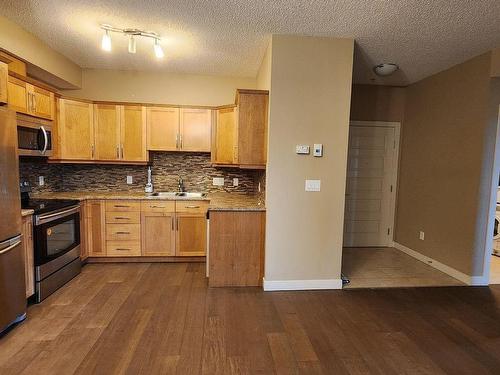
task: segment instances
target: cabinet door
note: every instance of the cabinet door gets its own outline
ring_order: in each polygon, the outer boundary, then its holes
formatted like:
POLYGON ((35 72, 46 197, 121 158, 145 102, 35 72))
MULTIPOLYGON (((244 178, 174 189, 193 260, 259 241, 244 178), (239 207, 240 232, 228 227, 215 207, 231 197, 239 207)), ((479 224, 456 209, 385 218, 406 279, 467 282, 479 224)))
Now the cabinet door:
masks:
POLYGON ((207 229, 206 214, 176 214, 176 256, 204 256, 206 253, 207 235, 206 233, 207 229))
POLYGON ((146 111, 145 107, 137 106, 120 106, 121 114, 121 146, 121 158, 125 161, 147 161, 146 140, 146 111))
POLYGON ((0 62, 0 103, 7 103, 8 95, 7 96, 8 74, 8 66, 5 62, 0 62))
POLYGON ((23 254, 25 266, 25 273, 26 295, 27 298, 31 296, 35 293, 34 268, 34 256, 33 237, 33 233, 32 216, 31 215, 23 217, 22 222, 22 228, 23 254))
POLYGON ((174 151, 178 150, 179 144, 179 108, 157 107, 149 107, 147 110, 147 149, 155 151, 174 151))
POLYGON ((100 160, 120 160, 120 114, 118 106, 114 105, 94 104, 94 130, 95 138, 94 142, 95 146, 95 159, 100 160))
POLYGON ((38 117, 45 118, 51 120, 53 119, 53 113, 54 93, 36 86, 28 84, 27 86, 28 94, 31 100, 30 114, 38 117))
POLYGON ((99 201, 88 201, 88 207, 89 218, 88 225, 87 238, 89 250, 89 256, 99 257, 100 256, 106 256, 105 237, 105 213, 104 206, 103 202, 99 201))
POLYGON ((143 212, 141 220, 142 224, 142 256, 175 256, 175 250, 174 213, 154 212, 143 212))
POLYGON ((9 108, 17 112, 28 113, 28 94, 27 87, 25 82, 11 76, 8 76, 8 102, 9 108))
POLYGON ((59 135, 61 159, 70 160, 90 160, 94 159, 94 140, 93 117, 93 107, 91 103, 62 99, 59 102, 59 130, 58 128, 59 135))
POLYGON ((268 94, 239 93, 238 102, 238 164, 250 166, 255 165, 265 165, 267 158, 267 134, 268 112, 268 94))
POLYGON ((235 108, 231 107, 217 110, 215 130, 212 152, 212 162, 216 164, 232 164, 236 162, 235 157, 234 158, 237 144, 236 139, 236 133, 235 108))
POLYGON ((211 109, 200 109, 182 108, 180 111, 180 131, 179 148, 184 151, 210 152, 211 146, 211 109))

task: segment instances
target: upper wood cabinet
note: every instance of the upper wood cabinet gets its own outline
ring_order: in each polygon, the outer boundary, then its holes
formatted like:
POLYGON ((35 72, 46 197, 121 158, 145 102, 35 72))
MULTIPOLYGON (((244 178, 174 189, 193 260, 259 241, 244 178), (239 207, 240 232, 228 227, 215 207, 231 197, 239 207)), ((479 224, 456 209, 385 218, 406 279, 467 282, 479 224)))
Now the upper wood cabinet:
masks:
POLYGON ((120 135, 120 113, 119 106, 115 105, 98 104, 94 104, 94 132, 95 138, 94 142, 95 146, 95 159, 105 161, 114 160, 118 160, 121 158, 120 135))
POLYGON ((64 99, 58 100, 58 113, 57 130, 58 138, 57 143, 59 158, 63 160, 94 160, 94 130, 93 105, 87 102, 64 99))
POLYGON ((121 141, 121 160, 132 162, 139 161, 147 161, 148 158, 146 148, 146 109, 142 106, 132 106, 126 105, 124 106, 120 106, 121 116, 120 115, 121 121, 120 133, 121 141))
POLYGON ((181 108, 180 111, 179 146, 179 150, 184 151, 210 152, 211 148, 211 120, 212 114, 210 109, 181 108))
POLYGON ((8 96, 7 92, 8 78, 8 66, 5 62, 0 62, 0 103, 7 103, 8 96))
POLYGON ((237 90, 236 105, 232 107, 219 108, 216 113, 216 123, 214 127, 212 139, 212 163, 221 166, 238 166, 241 168, 249 168, 260 169, 265 168, 267 160, 267 138, 268 116, 268 91, 258 90, 237 90))
POLYGON ((146 111, 147 125, 147 149, 154 151, 177 151, 179 144, 179 108, 159 107, 148 107, 146 111))
POLYGON ((9 107, 14 111, 51 120, 54 118, 54 93, 26 82, 14 77, 9 76, 7 89, 8 93, 8 99, 9 107))
POLYGON ((236 107, 220 108, 216 112, 216 120, 214 125, 213 134, 212 163, 216 164, 227 165, 235 164, 237 161, 237 142, 236 115, 236 107))
POLYGON ((181 151, 210 152, 211 144, 211 109, 160 107, 149 107, 147 110, 147 149, 154 151, 181 151))
POLYGON ((268 91, 246 90, 238 90, 236 103, 238 111, 238 164, 242 167, 265 166, 267 159, 267 138, 268 116, 268 91))

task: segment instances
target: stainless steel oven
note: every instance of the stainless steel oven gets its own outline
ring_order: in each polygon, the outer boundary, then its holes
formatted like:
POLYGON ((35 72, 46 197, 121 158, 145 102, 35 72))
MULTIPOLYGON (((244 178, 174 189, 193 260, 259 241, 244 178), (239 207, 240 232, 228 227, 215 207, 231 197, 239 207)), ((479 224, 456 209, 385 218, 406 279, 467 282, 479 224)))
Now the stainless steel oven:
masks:
POLYGON ((80 257, 80 209, 79 205, 74 205, 57 210, 42 213, 34 215, 34 238, 35 260, 35 286, 37 303, 41 301, 79 273, 81 268, 80 257))
POLYGON ((18 149, 19 156, 52 156, 52 121, 34 118, 26 115, 18 114, 17 119, 18 149))

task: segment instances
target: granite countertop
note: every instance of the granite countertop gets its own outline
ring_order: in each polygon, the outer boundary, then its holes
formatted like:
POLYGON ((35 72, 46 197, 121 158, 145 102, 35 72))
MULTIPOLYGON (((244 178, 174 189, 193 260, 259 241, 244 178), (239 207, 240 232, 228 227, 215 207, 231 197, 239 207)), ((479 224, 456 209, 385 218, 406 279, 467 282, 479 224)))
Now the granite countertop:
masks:
POLYGON ((92 191, 80 192, 76 191, 74 192, 52 192, 32 194, 32 198, 53 199, 65 199, 86 200, 90 199, 103 200, 109 199, 126 200, 137 200, 141 199, 154 200, 203 200, 210 201, 209 209, 221 211, 265 211, 265 206, 259 199, 257 195, 251 195, 236 193, 218 193, 208 194, 204 198, 182 197, 169 197, 149 196, 144 193, 132 192, 90 192, 92 191))
POLYGON ((34 210, 32 209, 21 209, 21 213, 22 217, 28 216, 33 214, 34 212, 34 210))

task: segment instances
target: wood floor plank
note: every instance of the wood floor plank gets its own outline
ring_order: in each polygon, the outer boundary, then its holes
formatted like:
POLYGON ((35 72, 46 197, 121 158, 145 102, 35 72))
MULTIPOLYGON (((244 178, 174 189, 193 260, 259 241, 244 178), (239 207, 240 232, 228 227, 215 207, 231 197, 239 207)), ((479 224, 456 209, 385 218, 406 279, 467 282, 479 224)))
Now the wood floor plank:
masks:
POLYGON ((40 304, 29 307, 27 320, 0 338, 0 374, 68 375, 73 374, 221 374, 481 374, 499 373, 500 365, 500 286, 485 288, 454 287, 302 292, 280 292, 266 293, 257 288, 207 288, 204 264, 162 263, 91 264, 83 268, 83 273, 40 304))

